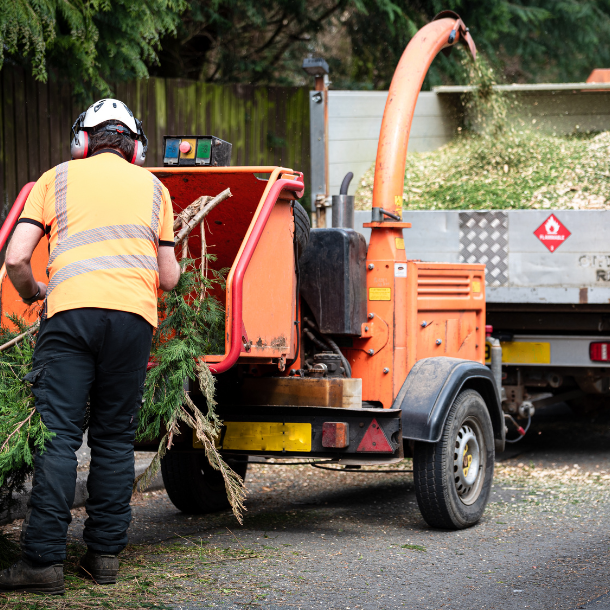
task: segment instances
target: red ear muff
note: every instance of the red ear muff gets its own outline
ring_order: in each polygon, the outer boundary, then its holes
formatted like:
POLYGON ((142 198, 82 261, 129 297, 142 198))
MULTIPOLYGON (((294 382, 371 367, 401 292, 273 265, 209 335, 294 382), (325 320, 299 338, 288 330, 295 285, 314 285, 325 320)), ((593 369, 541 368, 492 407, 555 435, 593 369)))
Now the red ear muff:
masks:
POLYGON ((86 131, 80 130, 74 137, 71 144, 71 153, 72 159, 82 159, 87 157, 89 150, 88 134, 86 131))
POLYGON ((146 154, 143 143, 138 140, 134 140, 134 153, 130 163, 140 166, 144 165, 146 158, 146 154))

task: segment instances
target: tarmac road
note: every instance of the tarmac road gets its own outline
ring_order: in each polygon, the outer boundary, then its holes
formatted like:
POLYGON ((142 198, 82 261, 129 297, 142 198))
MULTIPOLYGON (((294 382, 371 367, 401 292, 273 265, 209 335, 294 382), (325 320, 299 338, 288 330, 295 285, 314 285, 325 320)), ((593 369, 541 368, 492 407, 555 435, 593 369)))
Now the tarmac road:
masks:
MULTIPOLYGON (((177 512, 163 491, 134 498, 134 517, 130 532, 132 547, 145 555, 150 578, 160 585, 158 596, 175 609, 224 608, 381 610, 398 608, 421 609, 511 609, 570 610, 578 608, 610 610, 610 411, 596 420, 575 417, 565 405, 536 414, 527 438, 498 457, 493 495, 482 522, 473 528, 457 532, 431 530, 418 512, 411 474, 334 473, 305 466, 250 465, 247 480, 249 493, 244 524, 240 527, 229 512, 191 517, 177 512), (180 553, 190 553, 188 566, 180 553)), ((70 534, 80 538, 84 509, 77 509, 70 534)))

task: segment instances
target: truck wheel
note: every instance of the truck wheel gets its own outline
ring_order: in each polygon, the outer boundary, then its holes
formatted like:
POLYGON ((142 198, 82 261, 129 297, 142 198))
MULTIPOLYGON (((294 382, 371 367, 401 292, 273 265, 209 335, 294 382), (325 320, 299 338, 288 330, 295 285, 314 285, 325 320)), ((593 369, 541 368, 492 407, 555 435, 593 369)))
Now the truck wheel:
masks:
POLYGON ((449 412, 441 438, 438 443, 416 442, 414 448, 414 482, 418 504, 425 521, 432 527, 452 529, 462 529, 476 524, 482 516, 490 494, 493 477, 495 450, 492 424, 486 404, 480 394, 473 390, 465 390, 459 394, 449 412))
POLYGON ((297 257, 300 259, 308 244, 310 231, 310 221, 309 216, 304 208, 296 201, 294 201, 294 209, 295 239, 297 246, 297 257))
MULTIPOLYGON (((191 514, 200 514, 222 510, 230 507, 226 492, 223 478, 221 473, 210 465, 204 453, 175 453, 168 451, 161 462, 161 471, 166 490, 171 501, 180 511, 191 514)), ((245 479, 248 464, 246 457, 225 460, 238 475, 245 479)))

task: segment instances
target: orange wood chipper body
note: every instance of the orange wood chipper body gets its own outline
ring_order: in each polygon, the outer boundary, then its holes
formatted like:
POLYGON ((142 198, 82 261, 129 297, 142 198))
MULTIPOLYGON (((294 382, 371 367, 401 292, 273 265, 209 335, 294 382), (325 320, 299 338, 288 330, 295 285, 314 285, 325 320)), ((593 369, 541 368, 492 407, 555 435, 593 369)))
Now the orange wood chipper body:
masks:
MULTIPOLYGON (((417 499, 424 518, 434 527, 463 528, 478 522, 487 502, 493 476, 494 449, 504 447, 504 429, 497 384, 485 361, 485 266, 408 261, 409 233, 418 229, 400 221, 407 142, 417 96, 429 65, 438 52, 462 40, 475 50, 467 30, 457 15, 446 11, 412 38, 397 69, 389 93, 379 142, 368 250, 362 235, 350 229, 309 229, 307 216, 297 202, 305 190, 302 173, 279 167, 167 167, 150 169, 170 191, 176 215, 201 195, 214 195, 229 187, 233 196, 216 207, 205 220, 206 250, 216 258, 209 265, 216 270, 229 269, 225 290, 215 295, 225 304, 225 348, 223 354, 201 354, 217 377, 218 410, 225 426, 217 443, 237 471, 245 476, 248 456, 317 458, 353 468, 397 461, 412 455, 417 499)), ((205 512, 228 505, 218 473, 212 470, 191 434, 181 434, 163 460, 162 472, 170 498, 182 511, 205 512)), ((2 279, 2 312, 29 315, 7 278, 2 279)), ((36 278, 44 281, 47 253, 44 239, 32 258, 36 278)), ((197 227, 188 238, 189 257, 200 258, 202 240, 197 227)), ((10 231, 27 195, 27 186, 1 231, 10 231)), ((203 400, 192 386, 193 399, 203 400)))

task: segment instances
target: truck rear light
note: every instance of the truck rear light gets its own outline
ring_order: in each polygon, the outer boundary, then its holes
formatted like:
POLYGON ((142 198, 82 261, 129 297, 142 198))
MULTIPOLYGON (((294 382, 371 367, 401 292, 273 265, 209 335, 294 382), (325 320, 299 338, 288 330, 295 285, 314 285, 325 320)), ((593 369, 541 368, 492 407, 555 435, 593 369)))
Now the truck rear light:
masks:
POLYGON ((344 422, 324 422, 322 428, 322 446, 326 448, 345 448, 349 446, 349 424, 344 422))
POLYGON ((380 452, 386 452, 393 453, 393 449, 380 425, 378 423, 374 418, 365 433, 357 449, 357 452, 371 452, 375 453, 380 452))
POLYGON ((598 362, 605 362, 610 361, 610 342, 591 342, 590 345, 590 360, 598 362))

